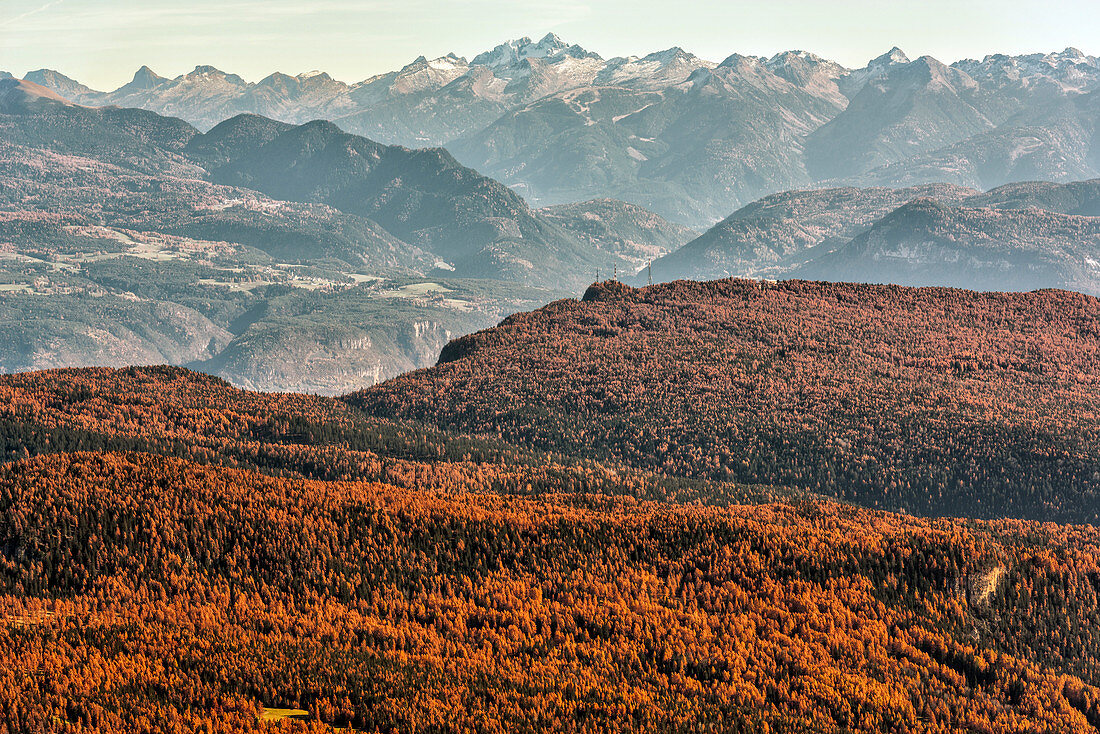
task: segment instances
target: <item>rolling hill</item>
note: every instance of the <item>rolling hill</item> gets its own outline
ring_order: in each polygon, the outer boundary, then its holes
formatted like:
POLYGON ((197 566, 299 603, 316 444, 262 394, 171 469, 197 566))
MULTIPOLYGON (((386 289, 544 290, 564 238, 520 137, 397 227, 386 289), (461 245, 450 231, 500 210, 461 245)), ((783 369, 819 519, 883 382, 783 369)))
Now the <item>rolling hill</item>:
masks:
POLYGON ((414 372, 356 394, 352 401, 372 414, 490 436, 535 448, 682 475, 797 487, 870 506, 928 514, 1026 518, 1095 523, 1100 515, 1096 459, 1100 438, 1095 406, 1097 298, 1061 291, 1013 294, 787 281, 776 284, 725 279, 708 283, 679 282, 635 290, 614 281, 592 286, 583 301, 561 301, 448 344, 435 367, 414 372))
MULTIPOLYGON (((850 188, 792 191, 775 194, 743 207, 681 248, 654 261, 651 273, 656 281, 687 280, 709 280, 732 276, 753 277, 782 273, 793 265, 801 264, 823 251, 827 252, 844 244, 886 214, 915 198, 926 197, 948 202, 961 200, 977 192, 947 184, 905 189, 864 189, 850 188)), ((857 271, 850 274, 849 279, 856 279, 857 271)))
POLYGON ((617 266, 625 272, 632 272, 660 256, 679 250, 685 243, 695 238, 698 233, 685 227, 671 223, 641 207, 610 199, 601 199, 573 204, 566 204, 539 210, 542 215, 569 231, 577 238, 597 249, 605 249, 622 259, 622 264, 617 266))
MULTIPOLYGON (((224 163, 217 161, 211 166, 214 181, 260 190, 282 200, 323 202, 346 212, 370 218, 400 238, 437 255, 455 275, 513 280, 534 285, 579 281, 577 276, 597 267, 597 254, 528 208, 521 198, 505 187, 460 165, 442 149, 414 150, 388 146, 342 132, 332 123, 320 121, 282 130, 269 139, 261 137, 233 147, 224 163)), ((254 127, 253 120, 234 118, 207 133, 217 140, 241 136, 232 129, 238 126, 254 127)), ((203 150, 200 142, 192 149, 203 150)))
POLYGON ((1100 295, 1100 219, 1031 209, 992 210, 951 207, 934 200, 922 199, 911 202, 886 216, 867 231, 831 253, 822 255, 789 273, 793 276, 835 281, 854 277, 864 282, 886 282, 904 285, 942 285, 987 290, 1023 291, 1042 288, 1059 288, 1100 295))

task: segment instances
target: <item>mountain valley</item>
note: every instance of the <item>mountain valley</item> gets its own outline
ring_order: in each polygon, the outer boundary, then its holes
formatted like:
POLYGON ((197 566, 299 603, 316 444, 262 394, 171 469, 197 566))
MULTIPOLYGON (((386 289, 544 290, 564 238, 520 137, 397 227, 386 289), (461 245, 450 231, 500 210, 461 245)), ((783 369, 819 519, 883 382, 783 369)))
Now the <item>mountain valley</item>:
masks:
POLYGON ((190 364, 251 387, 340 393, 428 364, 451 337, 492 325, 505 316, 581 290, 598 272, 632 272, 648 259, 676 248, 694 234, 638 207, 610 201, 546 212, 531 209, 510 190, 461 166, 442 150, 409 151, 349 135, 324 122, 295 127, 252 115, 236 116, 204 134, 181 121, 140 110, 79 107, 34 83, 0 79, 0 329, 12 346, 0 359, 0 371, 83 365, 190 364))

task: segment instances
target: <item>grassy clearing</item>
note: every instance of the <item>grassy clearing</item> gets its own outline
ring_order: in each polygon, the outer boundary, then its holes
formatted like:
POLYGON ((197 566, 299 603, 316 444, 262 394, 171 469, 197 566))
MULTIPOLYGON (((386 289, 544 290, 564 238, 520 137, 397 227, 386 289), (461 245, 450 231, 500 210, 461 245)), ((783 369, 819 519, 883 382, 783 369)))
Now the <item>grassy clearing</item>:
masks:
POLYGON ((445 293, 450 292, 451 289, 445 287, 438 283, 432 282, 424 282, 405 285, 395 289, 386 291, 379 293, 379 297, 388 298, 412 298, 426 295, 433 292, 445 293))
POLYGON ((278 722, 286 718, 297 719, 305 719, 309 718, 309 712, 301 709, 277 708, 271 708, 263 707, 260 714, 261 721, 272 722, 278 722))

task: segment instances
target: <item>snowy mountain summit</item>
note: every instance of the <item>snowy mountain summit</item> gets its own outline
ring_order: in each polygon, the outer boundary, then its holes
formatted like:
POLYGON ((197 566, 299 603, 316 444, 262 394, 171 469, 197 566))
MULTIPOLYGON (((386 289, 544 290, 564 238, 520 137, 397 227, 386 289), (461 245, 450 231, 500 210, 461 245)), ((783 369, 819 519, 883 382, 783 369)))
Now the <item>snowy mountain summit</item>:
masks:
POLYGON ((583 57, 600 58, 596 54, 587 51, 578 46, 568 44, 555 34, 549 33, 536 43, 526 37, 500 44, 490 51, 477 55, 470 64, 485 66, 496 69, 515 66, 525 60, 532 59, 540 59, 552 61, 562 57, 585 58, 583 57))

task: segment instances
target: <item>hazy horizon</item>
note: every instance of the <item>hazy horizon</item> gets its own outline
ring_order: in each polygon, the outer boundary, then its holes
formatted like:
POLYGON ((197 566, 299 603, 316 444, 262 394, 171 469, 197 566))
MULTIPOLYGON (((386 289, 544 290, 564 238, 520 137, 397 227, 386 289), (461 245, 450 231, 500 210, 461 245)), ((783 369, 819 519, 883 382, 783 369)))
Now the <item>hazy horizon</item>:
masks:
POLYGON ((912 58, 928 54, 947 63, 994 53, 1047 53, 1075 47, 1090 55, 1100 53, 1100 7, 1080 0, 1041 4, 1028 0, 906 3, 854 2, 839 6, 804 0, 777 0, 768 4, 685 1, 672 13, 655 0, 587 2, 505 2, 501 0, 414 0, 410 2, 326 0, 310 3, 270 0, 160 2, 155 9, 133 0, 9 0, 0 4, 0 69, 20 76, 39 68, 52 68, 96 89, 111 90, 129 81, 134 71, 145 64, 162 76, 175 77, 206 63, 254 82, 276 71, 293 74, 317 69, 349 83, 404 66, 418 56, 437 57, 451 52, 469 58, 502 42, 526 36, 536 40, 550 31, 605 57, 643 55, 675 46, 715 62, 735 53, 766 56, 788 50, 806 50, 855 68, 897 45, 912 58))

